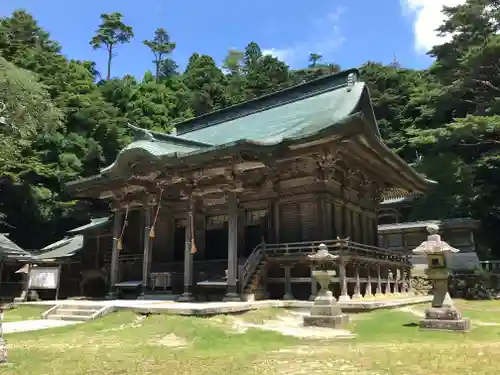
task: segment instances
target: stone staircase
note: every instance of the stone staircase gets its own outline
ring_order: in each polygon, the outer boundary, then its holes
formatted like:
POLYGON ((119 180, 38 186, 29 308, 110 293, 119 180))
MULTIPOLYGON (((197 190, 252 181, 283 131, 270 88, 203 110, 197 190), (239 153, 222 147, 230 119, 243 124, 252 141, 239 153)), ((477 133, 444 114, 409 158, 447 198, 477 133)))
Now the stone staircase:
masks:
POLYGON ((248 298, 258 300, 264 298, 264 290, 261 282, 260 281, 261 273, 262 269, 266 266, 267 260, 263 256, 257 260, 246 278, 246 281, 242 288, 244 299, 248 300, 248 298))
POLYGON ((79 304, 64 303, 54 306, 41 315, 45 319, 49 319, 73 321, 79 321, 83 322, 93 320, 108 314, 115 310, 114 306, 100 305, 79 304))

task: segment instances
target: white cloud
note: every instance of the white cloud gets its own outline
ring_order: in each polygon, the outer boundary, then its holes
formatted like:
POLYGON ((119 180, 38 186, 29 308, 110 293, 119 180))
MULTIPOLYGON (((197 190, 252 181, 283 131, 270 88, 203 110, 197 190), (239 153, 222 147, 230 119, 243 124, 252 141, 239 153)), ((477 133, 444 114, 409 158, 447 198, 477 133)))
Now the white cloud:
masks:
POLYGON ((336 51, 345 42, 345 38, 342 33, 341 28, 339 25, 341 16, 344 12, 344 8, 339 7, 325 16, 315 20, 310 27, 310 36, 290 44, 291 45, 281 48, 276 47, 264 49, 262 51, 264 55, 271 55, 290 64, 300 58, 307 58, 309 53, 317 53, 322 55, 326 58, 332 53, 336 51))
POLYGON ((425 53, 430 50, 433 46, 446 42, 450 38, 439 36, 436 30, 442 23, 444 20, 444 15, 442 11, 443 6, 457 6, 465 3, 465 0, 401 0, 401 6, 405 14, 411 15, 413 20, 413 28, 415 41, 415 48, 418 53, 425 53))
POLYGON ((280 60, 285 61, 291 58, 292 58, 296 51, 292 48, 276 49, 278 48, 271 48, 269 49, 263 49, 262 51, 263 55, 270 55, 280 60))

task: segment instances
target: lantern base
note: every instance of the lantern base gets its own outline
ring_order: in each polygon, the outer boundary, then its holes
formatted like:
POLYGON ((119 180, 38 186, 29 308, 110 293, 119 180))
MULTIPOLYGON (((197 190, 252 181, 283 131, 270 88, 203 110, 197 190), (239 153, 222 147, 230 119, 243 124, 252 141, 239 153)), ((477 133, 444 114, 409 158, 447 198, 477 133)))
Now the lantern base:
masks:
POLYGON ((349 322, 349 316, 343 313, 340 306, 330 291, 321 293, 315 298, 313 307, 312 307, 310 316, 304 316, 303 321, 304 326, 311 326, 331 328, 341 328, 349 322))
POLYGON ((460 332, 468 332, 471 328, 470 319, 464 318, 456 308, 452 307, 432 307, 425 310, 425 319, 420 321, 420 328, 430 330, 440 330, 460 332))

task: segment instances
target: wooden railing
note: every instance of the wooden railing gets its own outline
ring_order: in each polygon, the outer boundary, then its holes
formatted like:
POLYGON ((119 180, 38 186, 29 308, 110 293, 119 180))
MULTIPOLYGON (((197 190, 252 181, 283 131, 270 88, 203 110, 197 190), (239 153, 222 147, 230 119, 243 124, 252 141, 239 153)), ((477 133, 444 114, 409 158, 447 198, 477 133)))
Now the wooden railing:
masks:
POLYGON ((265 244, 263 251, 265 255, 274 257, 278 256, 297 255, 309 255, 314 253, 318 250, 318 246, 322 244, 326 245, 331 254, 339 255, 364 257, 372 259, 378 259, 411 265, 409 254, 399 252, 381 248, 374 246, 362 244, 348 240, 338 239, 334 240, 304 242, 285 243, 277 244, 265 244))
POLYGON ((241 292, 243 295, 244 289, 248 283, 250 278, 256 270, 263 257, 263 251, 267 245, 263 243, 257 246, 252 252, 247 259, 243 265, 239 270, 239 276, 241 292))
POLYGON ((487 271, 495 273, 500 273, 500 260, 491 260, 489 261, 480 261, 479 264, 481 268, 485 271, 487 271))
POLYGON ((331 254, 353 257, 361 257, 406 265, 411 265, 410 255, 408 254, 381 248, 374 246, 362 244, 347 240, 341 239, 333 240, 271 244, 263 243, 258 245, 252 252, 243 265, 239 270, 239 276, 241 292, 243 292, 253 274, 264 256, 275 257, 298 256, 312 255, 317 251, 320 244, 326 245, 331 254))

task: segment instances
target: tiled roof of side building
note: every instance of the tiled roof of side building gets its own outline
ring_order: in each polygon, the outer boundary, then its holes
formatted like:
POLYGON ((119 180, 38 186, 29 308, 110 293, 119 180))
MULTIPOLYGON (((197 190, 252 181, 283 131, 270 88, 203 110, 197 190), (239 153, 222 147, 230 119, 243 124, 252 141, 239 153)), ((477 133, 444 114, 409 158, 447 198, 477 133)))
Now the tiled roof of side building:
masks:
POLYGON ((32 258, 32 254, 24 250, 8 238, 8 235, 0 233, 0 259, 5 258, 20 261, 28 261, 32 258))
POLYGON ((422 221, 406 222, 390 224, 384 224, 378 225, 378 229, 379 233, 383 233, 391 231, 399 230, 420 229, 424 229, 430 224, 437 224, 441 228, 476 228, 480 226, 480 221, 467 217, 462 218, 457 218, 438 220, 430 220, 422 221))
MULTIPOLYGON (((405 189, 398 187, 394 187, 386 189, 382 192, 382 199, 381 204, 386 205, 412 201, 417 198, 422 196, 423 194, 422 192, 414 191, 409 191, 405 189)), ((430 185, 434 185, 438 183, 436 181, 425 178, 425 181, 430 185)))

